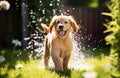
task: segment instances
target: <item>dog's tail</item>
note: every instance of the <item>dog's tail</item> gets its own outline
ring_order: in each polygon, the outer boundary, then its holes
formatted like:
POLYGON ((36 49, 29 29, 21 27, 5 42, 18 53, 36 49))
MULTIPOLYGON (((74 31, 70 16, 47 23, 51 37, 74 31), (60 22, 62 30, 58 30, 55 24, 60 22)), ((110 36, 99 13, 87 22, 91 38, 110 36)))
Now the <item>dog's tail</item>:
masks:
POLYGON ((41 24, 42 27, 46 33, 49 33, 49 28, 46 24, 42 23, 41 24))

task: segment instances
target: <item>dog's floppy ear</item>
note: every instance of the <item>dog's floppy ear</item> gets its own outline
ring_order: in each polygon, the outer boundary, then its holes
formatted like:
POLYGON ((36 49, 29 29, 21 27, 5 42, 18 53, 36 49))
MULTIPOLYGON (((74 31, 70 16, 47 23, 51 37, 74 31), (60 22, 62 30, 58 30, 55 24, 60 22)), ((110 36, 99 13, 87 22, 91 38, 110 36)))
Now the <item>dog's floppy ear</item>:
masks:
POLYGON ((56 18, 59 16, 54 16, 51 21, 49 25, 49 28, 46 24, 42 23, 41 24, 42 27, 46 33, 52 32, 53 27, 55 24, 56 18))
POLYGON ((52 32, 52 30, 55 24, 55 22, 58 17, 59 16, 54 16, 51 21, 49 25, 49 31, 52 32))
POLYGON ((70 16, 69 17, 71 26, 72 26, 74 32, 77 32, 79 28, 79 27, 74 19, 70 16))
POLYGON ((49 33, 49 28, 46 24, 42 23, 41 24, 42 27, 46 33, 49 33))

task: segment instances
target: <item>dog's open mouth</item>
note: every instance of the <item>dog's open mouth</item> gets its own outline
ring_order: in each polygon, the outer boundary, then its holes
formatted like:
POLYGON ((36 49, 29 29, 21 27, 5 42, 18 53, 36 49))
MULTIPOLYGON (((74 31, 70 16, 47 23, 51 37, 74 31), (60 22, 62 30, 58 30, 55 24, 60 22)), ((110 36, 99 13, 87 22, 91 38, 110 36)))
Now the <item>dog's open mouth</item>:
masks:
POLYGON ((61 37, 65 36, 65 35, 67 31, 66 29, 66 31, 62 30, 58 32, 59 36, 61 37))

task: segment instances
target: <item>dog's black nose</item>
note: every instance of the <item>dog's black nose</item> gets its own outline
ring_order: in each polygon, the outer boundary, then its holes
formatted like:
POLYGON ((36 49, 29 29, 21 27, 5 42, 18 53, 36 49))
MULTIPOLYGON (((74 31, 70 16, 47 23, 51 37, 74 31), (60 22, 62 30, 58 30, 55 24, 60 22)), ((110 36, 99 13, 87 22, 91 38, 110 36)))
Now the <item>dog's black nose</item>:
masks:
POLYGON ((63 25, 60 25, 59 28, 61 30, 63 30, 63 25))

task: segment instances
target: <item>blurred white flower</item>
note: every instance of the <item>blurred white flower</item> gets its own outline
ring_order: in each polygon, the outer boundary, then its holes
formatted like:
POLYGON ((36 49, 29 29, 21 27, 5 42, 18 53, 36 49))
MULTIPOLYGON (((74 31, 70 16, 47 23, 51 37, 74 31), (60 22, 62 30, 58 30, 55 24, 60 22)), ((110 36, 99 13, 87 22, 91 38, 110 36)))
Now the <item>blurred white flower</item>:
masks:
POLYGON ((107 63, 105 66, 105 72, 107 72, 113 67, 111 65, 107 63))
POLYGON ((4 57, 0 55, 0 63, 4 62, 5 60, 5 58, 4 57))
POLYGON ((84 74, 83 72, 83 77, 86 78, 96 78, 97 77, 97 73, 95 72, 85 72, 84 74))
POLYGON ((38 66, 38 69, 44 69, 45 68, 43 64, 42 66, 38 66))
POLYGON ((23 64, 17 64, 15 67, 18 69, 23 68, 23 64))
POLYGON ((0 1, 0 8, 2 8, 6 10, 8 10, 10 7, 10 5, 8 1, 0 1))
POLYGON ((13 38, 12 43, 13 44, 16 46, 21 46, 21 42, 19 40, 15 39, 15 41, 13 38))

